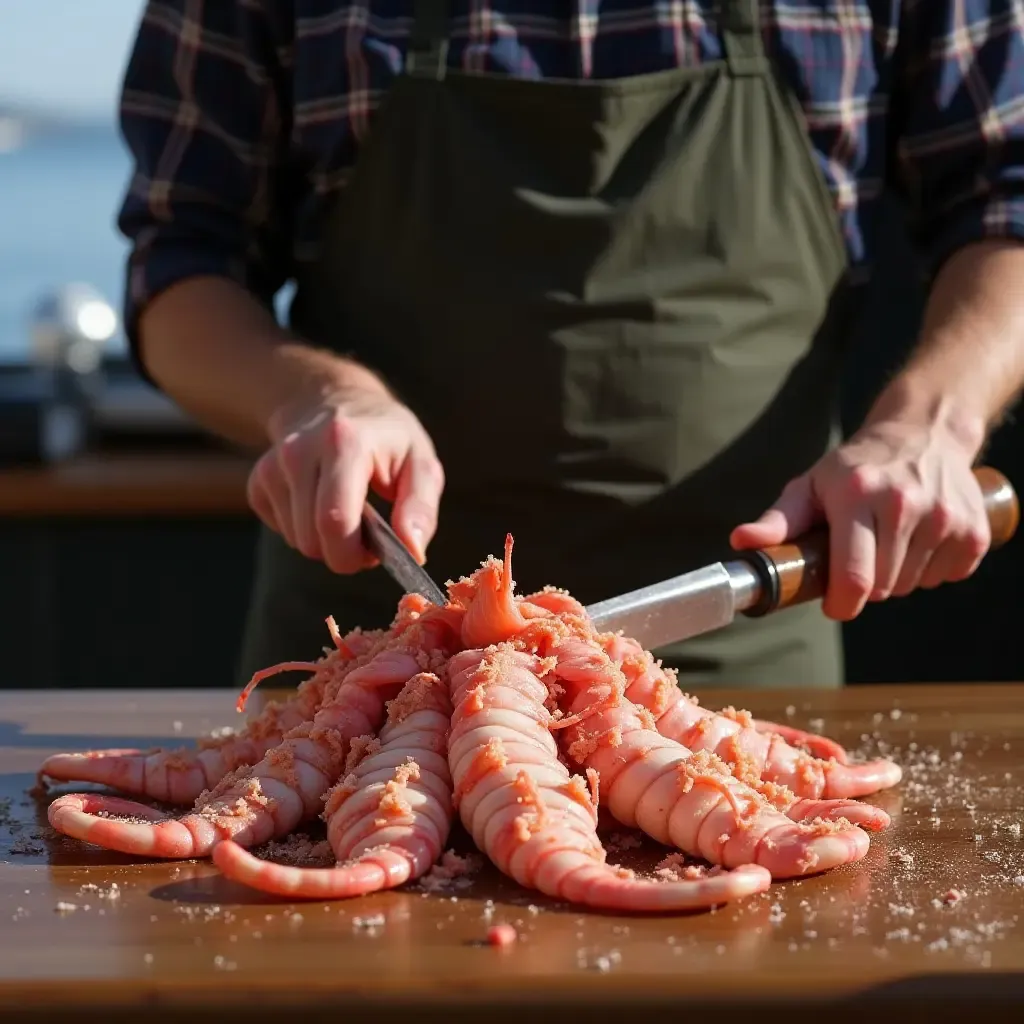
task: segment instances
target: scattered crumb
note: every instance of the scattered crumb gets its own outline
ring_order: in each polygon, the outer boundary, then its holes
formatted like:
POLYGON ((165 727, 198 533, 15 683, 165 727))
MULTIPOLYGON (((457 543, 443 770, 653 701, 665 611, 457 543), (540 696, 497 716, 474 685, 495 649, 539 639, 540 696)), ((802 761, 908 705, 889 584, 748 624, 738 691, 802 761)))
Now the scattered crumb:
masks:
POLYGON ((483 865, 482 857, 474 855, 462 856, 449 849, 430 870, 418 880, 417 886, 429 892, 464 889, 472 886, 472 877, 483 865))
POLYGON ((709 868, 702 864, 688 862, 686 856, 680 852, 674 852, 663 858, 655 867, 654 876, 661 881, 670 882, 701 879, 709 874, 709 868))
POLYGON ((577 953, 577 966, 583 969, 597 971, 605 974, 621 963, 621 954, 619 950, 612 950, 605 954, 591 955, 586 949, 579 949, 577 953))
POLYGON ((113 901, 120 899, 121 895, 121 891, 117 883, 115 882, 106 887, 102 887, 93 883, 87 883, 81 886, 78 891, 80 895, 93 895, 98 898, 113 901))
POLYGON ((193 905, 181 904, 174 907, 174 912, 188 922, 201 921, 212 921, 216 920, 231 923, 235 920, 235 916, 231 911, 225 912, 220 905, 193 905))
POLYGON ((890 902, 888 905, 888 910, 891 915, 899 917, 914 917, 915 911, 912 906, 897 904, 890 902))
POLYGON ((518 938, 516 930, 512 925, 505 923, 493 925, 487 930, 487 941, 488 945, 504 948, 510 946, 516 942, 518 938))
POLYGON ((378 914, 365 917, 355 917, 352 923, 353 931, 365 931, 373 933, 386 924, 386 920, 383 912, 378 914))
POLYGON ((603 844, 607 852, 612 855, 618 855, 628 850, 642 847, 642 841, 638 835, 634 832, 614 832, 605 839, 603 844))
POLYGON ((30 856, 39 855, 44 852, 44 848, 40 843, 37 837, 29 835, 23 835, 17 837, 10 846, 10 851, 12 855, 30 856))
POLYGON ((288 836, 281 840, 270 841, 253 850, 254 855, 261 859, 288 866, 301 867, 333 867, 337 862, 328 840, 316 840, 305 834, 297 833, 288 836))

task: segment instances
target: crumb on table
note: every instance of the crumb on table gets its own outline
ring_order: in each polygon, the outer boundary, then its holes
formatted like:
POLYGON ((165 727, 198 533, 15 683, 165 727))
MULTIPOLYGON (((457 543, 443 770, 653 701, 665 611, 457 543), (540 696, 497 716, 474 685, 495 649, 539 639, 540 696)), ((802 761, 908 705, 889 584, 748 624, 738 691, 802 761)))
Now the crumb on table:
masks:
POLYGON ((487 932, 487 941, 488 945, 504 948, 510 946, 516 942, 518 937, 515 929, 511 924, 505 923, 501 923, 490 927, 487 932))

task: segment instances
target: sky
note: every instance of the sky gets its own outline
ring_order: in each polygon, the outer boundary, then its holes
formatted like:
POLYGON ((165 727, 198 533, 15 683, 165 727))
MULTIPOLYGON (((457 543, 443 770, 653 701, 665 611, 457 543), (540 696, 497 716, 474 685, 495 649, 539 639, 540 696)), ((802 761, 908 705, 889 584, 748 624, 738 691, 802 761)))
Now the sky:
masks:
POLYGON ((0 0, 0 103, 11 102, 72 116, 93 119, 112 117, 125 64, 143 5, 142 0, 0 0))

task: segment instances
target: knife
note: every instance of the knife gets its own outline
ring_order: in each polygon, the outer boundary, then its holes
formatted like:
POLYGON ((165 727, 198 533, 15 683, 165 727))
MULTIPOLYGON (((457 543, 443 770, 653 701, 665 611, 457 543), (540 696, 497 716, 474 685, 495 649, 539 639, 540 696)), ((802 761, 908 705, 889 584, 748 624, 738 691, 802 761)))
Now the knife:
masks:
MULTIPOLYGON (((722 628, 733 622, 737 614, 756 617, 821 598, 828 587, 829 531, 824 525, 794 541, 768 548, 741 552, 732 560, 713 564, 589 606, 586 610, 596 629, 602 632, 622 631, 648 651, 722 628)), ((437 604, 444 604, 446 596, 369 503, 364 513, 364 539, 389 573, 408 592, 418 593, 437 604)), ((1020 518, 1019 502, 1012 485, 1002 474, 989 466, 974 470, 983 495, 991 531, 991 550, 1006 544, 1015 534, 1020 518)))
POLYGON ((417 562, 412 554, 386 521, 367 501, 364 505, 362 520, 362 532, 364 545, 379 559, 385 569, 406 593, 418 593, 434 604, 443 606, 447 601, 446 594, 417 562))
MULTIPOLYGON (((648 651, 728 626, 739 613, 754 618, 824 597, 828 584, 829 530, 824 525, 791 542, 769 548, 739 552, 734 560, 717 563, 592 605, 586 609, 596 628, 603 633, 621 630, 648 651)), ((974 471, 982 491, 991 531, 991 550, 1000 547, 1012 538, 1018 526, 1020 512, 1018 500, 1011 483, 999 472, 989 467, 980 467, 974 471)))

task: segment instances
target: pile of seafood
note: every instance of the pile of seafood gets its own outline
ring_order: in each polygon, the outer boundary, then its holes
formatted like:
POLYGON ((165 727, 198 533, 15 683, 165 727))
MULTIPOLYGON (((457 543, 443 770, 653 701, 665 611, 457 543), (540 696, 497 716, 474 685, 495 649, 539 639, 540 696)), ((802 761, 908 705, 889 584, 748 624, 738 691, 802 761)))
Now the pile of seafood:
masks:
POLYGON ((259 681, 286 669, 311 673, 287 700, 270 704, 238 734, 201 740, 195 749, 153 752, 118 750, 51 756, 40 769, 43 781, 100 783, 126 794, 193 808, 181 817, 102 792, 70 793, 56 797, 47 809, 51 825, 65 835, 115 851, 154 858, 211 858, 222 874, 249 887, 291 897, 338 899, 396 887, 423 877, 440 858, 457 816, 477 847, 506 876, 551 898, 607 910, 685 911, 717 905, 766 890, 773 880, 811 875, 863 859, 871 832, 888 826, 887 814, 856 799, 899 783, 901 768, 886 760, 855 764, 835 742, 728 708, 715 714, 681 691, 674 676, 629 637, 596 632, 581 604, 553 586, 525 597, 514 594, 509 536, 502 561, 491 557, 472 575, 448 584, 443 608, 415 595, 403 596, 390 629, 341 633, 328 618, 333 645, 318 662, 290 662, 258 673, 239 698, 239 711, 259 681), (646 877, 610 863, 598 833, 599 809, 624 828, 638 830, 665 846, 702 861, 671 877, 646 877), (336 867, 308 868, 261 860, 250 851, 317 819, 323 816, 336 867))

